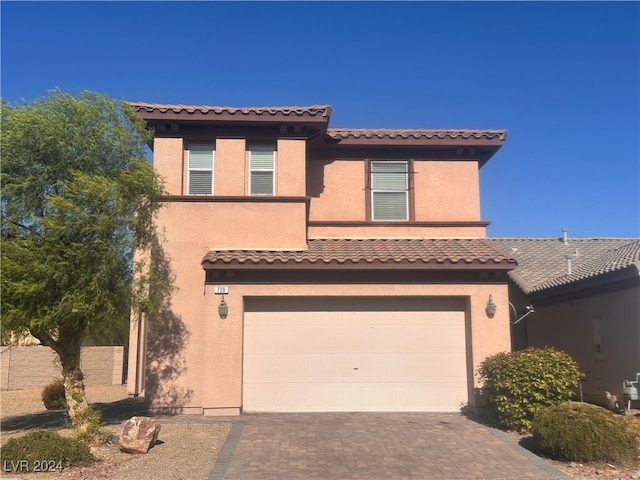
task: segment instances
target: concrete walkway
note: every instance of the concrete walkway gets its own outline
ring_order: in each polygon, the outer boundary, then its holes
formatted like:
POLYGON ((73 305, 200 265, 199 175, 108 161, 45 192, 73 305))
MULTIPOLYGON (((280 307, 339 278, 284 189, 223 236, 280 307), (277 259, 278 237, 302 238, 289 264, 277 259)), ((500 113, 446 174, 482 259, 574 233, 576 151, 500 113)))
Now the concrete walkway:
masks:
POLYGON ((210 480, 386 480, 416 479, 427 480, 492 480, 507 479, 566 480, 571 478, 520 446, 505 433, 481 425, 459 414, 425 413, 322 413, 318 414, 246 414, 230 419, 232 428, 210 476, 210 480))

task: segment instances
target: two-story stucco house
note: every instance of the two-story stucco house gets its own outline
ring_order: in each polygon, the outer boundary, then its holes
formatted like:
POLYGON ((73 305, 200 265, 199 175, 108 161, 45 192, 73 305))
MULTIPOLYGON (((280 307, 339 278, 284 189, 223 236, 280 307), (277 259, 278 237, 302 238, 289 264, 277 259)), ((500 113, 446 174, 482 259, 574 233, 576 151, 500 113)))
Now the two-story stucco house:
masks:
POLYGON ((516 263, 485 238, 486 223, 480 215, 479 168, 502 146, 507 134, 502 130, 397 130, 329 129, 330 106, 242 108, 131 103, 154 132, 154 167, 165 178, 167 195, 158 220, 164 230, 165 265, 177 287, 160 325, 146 325, 144 318, 132 323, 128 381, 129 394, 144 393, 151 407, 207 415, 238 414, 245 411, 457 411, 463 404, 475 405, 476 369, 485 356, 510 349, 507 273, 516 263))

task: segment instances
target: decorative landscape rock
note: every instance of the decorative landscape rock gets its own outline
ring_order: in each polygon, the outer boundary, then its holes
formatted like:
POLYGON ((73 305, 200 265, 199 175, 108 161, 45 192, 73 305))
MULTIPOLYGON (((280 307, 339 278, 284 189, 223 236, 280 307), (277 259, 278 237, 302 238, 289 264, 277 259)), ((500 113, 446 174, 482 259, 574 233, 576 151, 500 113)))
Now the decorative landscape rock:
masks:
POLYGON ((125 423, 122 429, 119 440, 119 447, 121 451, 128 453, 139 453, 146 454, 149 450, 156 442, 160 428, 160 423, 149 417, 133 417, 125 423))

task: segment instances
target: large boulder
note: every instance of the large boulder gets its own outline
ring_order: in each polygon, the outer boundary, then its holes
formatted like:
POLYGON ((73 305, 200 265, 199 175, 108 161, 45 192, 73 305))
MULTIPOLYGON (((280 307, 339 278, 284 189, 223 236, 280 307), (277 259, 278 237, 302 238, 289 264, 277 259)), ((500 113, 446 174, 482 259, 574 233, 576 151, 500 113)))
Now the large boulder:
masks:
POLYGON ((121 451, 128 453, 140 453, 144 454, 148 452, 151 447, 156 443, 160 428, 160 424, 155 420, 149 417, 132 417, 123 426, 119 439, 119 447, 121 451))

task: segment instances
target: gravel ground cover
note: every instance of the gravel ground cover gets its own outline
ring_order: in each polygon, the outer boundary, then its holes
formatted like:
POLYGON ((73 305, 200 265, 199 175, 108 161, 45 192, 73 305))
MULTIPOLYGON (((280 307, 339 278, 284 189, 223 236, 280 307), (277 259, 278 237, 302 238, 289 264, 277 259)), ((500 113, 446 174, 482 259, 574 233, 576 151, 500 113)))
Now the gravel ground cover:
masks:
MULTIPOLYGON (((90 467, 73 467, 60 471, 55 470, 47 473, 17 473, 0 471, 0 478, 9 478, 50 480, 59 479, 98 480, 108 479, 129 480, 207 480, 228 433, 231 425, 223 423, 215 424, 180 423, 164 422, 160 419, 161 428, 157 443, 146 455, 133 455, 120 452, 117 446, 101 445, 92 447, 92 452, 100 460, 90 467)), ((3 445, 9 438, 24 434, 26 430, 4 431, 1 424, 19 416, 46 413, 40 397, 40 390, 20 390, 18 391, 2 391, 0 395, 0 409, 2 417, 0 421, 1 441, 3 445)), ((117 402, 127 398, 126 387, 122 386, 112 387, 95 386, 86 388, 89 402, 104 403, 117 402)), ((65 425, 51 428, 62 435, 71 436, 74 432, 65 425)), ((116 436, 120 433, 120 426, 110 424, 104 428, 116 436)))

